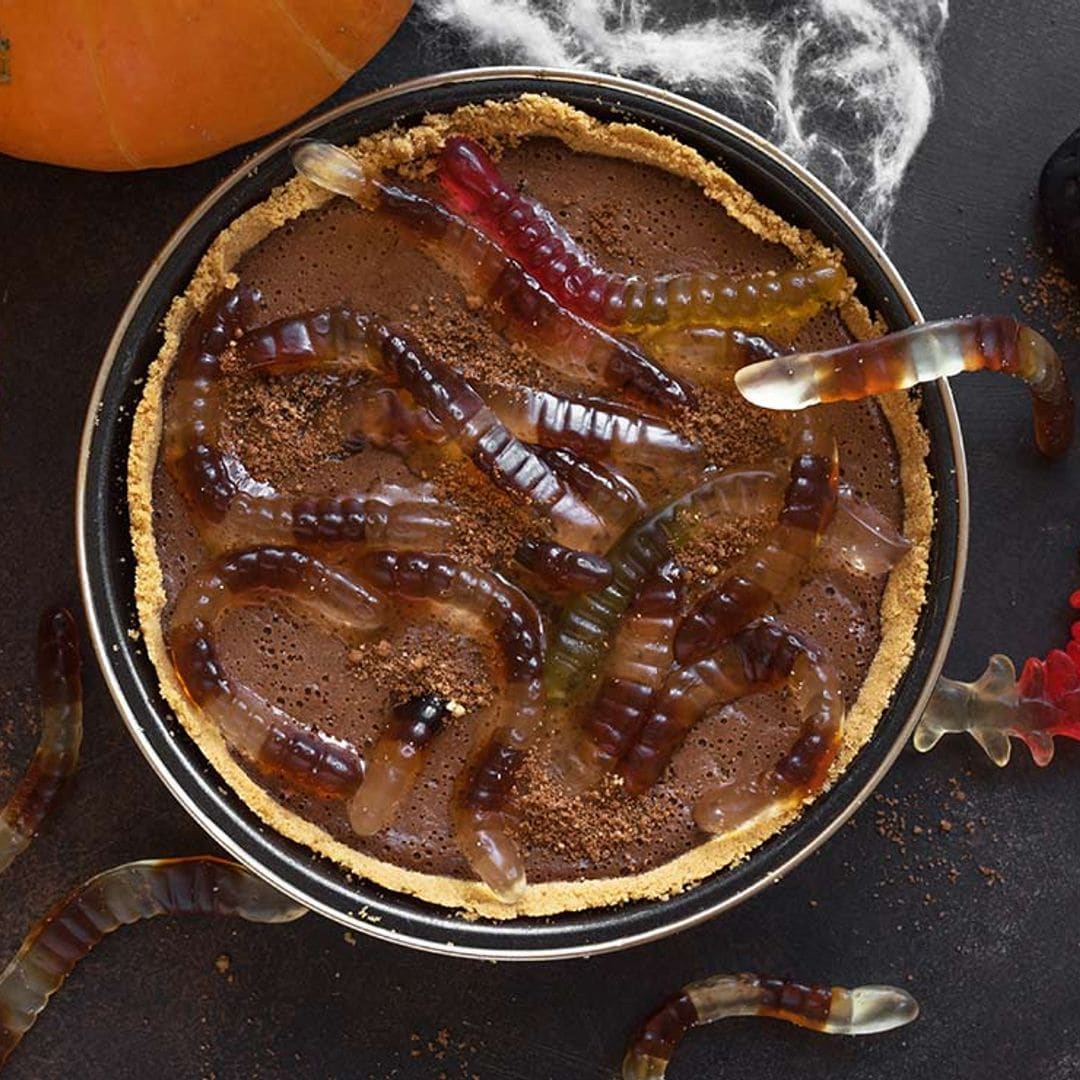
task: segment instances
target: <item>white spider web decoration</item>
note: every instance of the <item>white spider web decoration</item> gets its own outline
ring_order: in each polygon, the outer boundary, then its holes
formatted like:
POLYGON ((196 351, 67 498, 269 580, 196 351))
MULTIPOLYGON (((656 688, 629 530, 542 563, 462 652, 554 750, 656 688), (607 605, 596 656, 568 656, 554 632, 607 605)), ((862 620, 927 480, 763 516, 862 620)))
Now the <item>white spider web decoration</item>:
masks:
POLYGON ((556 68, 590 68, 643 78, 694 93, 762 133, 822 178, 884 239, 902 178, 929 126, 938 89, 938 45, 948 19, 948 0, 797 0, 791 3, 769 3, 765 13, 735 3, 650 0, 423 0, 427 17, 460 33, 499 62, 525 62, 556 68))

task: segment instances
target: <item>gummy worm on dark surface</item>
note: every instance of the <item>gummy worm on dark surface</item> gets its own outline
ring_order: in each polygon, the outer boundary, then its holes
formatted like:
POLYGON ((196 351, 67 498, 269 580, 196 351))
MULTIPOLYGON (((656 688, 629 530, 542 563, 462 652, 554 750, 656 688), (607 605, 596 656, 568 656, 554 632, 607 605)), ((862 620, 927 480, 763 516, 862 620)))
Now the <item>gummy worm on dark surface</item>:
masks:
POLYGON ((37 681, 41 720, 41 732, 38 746, 26 773, 0 814, 0 872, 4 871, 28 845, 62 792, 64 786, 77 768, 82 737, 82 701, 81 668, 77 627, 71 612, 58 608, 44 612, 40 620, 37 641, 37 681))
POLYGON ((89 879, 65 897, 31 929, 15 957, 0 974, 0 1067, 4 1064, 77 963, 106 936, 122 926, 160 915, 234 915, 258 923, 285 923, 301 918, 307 911, 234 862, 208 856, 134 862, 112 868, 89 879))
POLYGON ((913 1022, 919 1015, 919 1005, 905 990, 889 986, 871 985, 852 988, 815 984, 805 985, 791 980, 744 973, 731 975, 718 975, 688 985, 664 1001, 641 1025, 631 1039, 622 1067, 622 1080, 663 1080, 670 1060, 682 1039, 693 1028, 731 1017, 748 1016, 771 1017, 826 1034, 863 1035, 883 1033, 913 1022))

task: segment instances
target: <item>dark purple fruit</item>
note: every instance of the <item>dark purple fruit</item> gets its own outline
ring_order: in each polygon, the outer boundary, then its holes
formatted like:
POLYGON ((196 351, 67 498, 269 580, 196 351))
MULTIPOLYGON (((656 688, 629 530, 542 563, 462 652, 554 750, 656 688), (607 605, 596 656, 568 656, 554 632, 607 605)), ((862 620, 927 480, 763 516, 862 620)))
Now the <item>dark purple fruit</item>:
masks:
POLYGON ((1080 127, 1065 139, 1046 162, 1040 178, 1039 189, 1040 208, 1049 239, 1056 255, 1073 277, 1080 281, 1080 127))

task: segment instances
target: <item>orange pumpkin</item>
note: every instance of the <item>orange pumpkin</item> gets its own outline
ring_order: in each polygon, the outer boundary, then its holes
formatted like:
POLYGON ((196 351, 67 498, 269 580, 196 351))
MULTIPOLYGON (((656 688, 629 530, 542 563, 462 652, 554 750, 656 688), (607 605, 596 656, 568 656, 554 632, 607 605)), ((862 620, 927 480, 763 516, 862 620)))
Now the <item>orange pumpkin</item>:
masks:
POLYGON ((119 170, 180 164, 202 158, 267 132, 295 118, 336 89, 388 40, 411 6, 411 0, 0 0, 0 151, 29 159, 101 170, 119 170))

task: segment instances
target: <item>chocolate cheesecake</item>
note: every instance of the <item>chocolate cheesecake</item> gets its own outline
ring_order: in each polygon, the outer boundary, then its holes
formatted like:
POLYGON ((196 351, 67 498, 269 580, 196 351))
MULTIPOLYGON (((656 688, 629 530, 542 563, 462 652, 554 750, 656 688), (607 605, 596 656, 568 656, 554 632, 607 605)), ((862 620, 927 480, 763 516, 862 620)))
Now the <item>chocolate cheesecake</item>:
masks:
MULTIPOLYGON (((162 433, 176 395, 176 359, 223 290, 239 284, 258 293, 252 327, 306 312, 349 310, 393 329, 479 389, 526 386, 586 400, 613 397, 544 360, 492 318, 487 303, 440 265, 393 215, 366 209, 297 177, 240 217, 216 239, 170 311, 135 423, 129 469, 129 493, 141 628, 165 698, 225 782, 270 826, 374 883, 492 919, 547 914, 671 895, 739 860, 799 815, 804 799, 710 836, 696 826, 692 807, 709 788, 747 788, 799 739, 799 712, 784 685, 705 711, 656 783, 635 795, 614 771, 583 791, 570 789, 554 766, 560 743, 588 702, 546 703, 539 734, 515 773, 515 833, 529 883, 511 904, 498 900, 476 876, 454 838, 454 787, 506 690, 496 646, 428 604, 408 603, 383 630, 350 640, 270 599, 231 609, 215 628, 216 664, 299 724, 369 756, 396 705, 426 697, 446 704, 439 734, 426 747, 418 779, 389 822, 371 836, 356 833, 340 798, 302 789, 233 747, 176 669, 172 616, 186 585, 215 555, 167 461, 162 433)), ((603 124, 551 98, 527 95, 512 101, 472 106, 365 138, 350 152, 365 172, 435 200, 443 197, 434 170, 451 133, 479 139, 497 158, 501 174, 546 207, 569 234, 617 271, 643 275, 714 268, 735 278, 843 263, 839 253, 778 218, 715 164, 672 139, 631 124, 603 124)), ((365 437, 354 406, 367 378, 329 370, 257 377, 244 365, 242 333, 222 353, 220 441, 244 471, 248 488, 296 496, 409 490, 443 510, 449 522, 437 550, 458 565, 497 575, 534 600, 549 649, 567 598, 538 586, 514 559, 524 539, 553 537, 531 506, 436 440, 412 454, 365 437)), ((899 394, 821 408, 836 441, 841 481, 907 537, 911 547, 888 573, 874 577, 840 560, 826 539, 773 615, 812 639, 833 670, 847 710, 828 785, 870 738, 909 659, 926 586, 932 507, 923 433, 912 398, 899 394)), ((730 379, 716 378, 667 411, 662 421, 685 442, 700 448, 703 469, 685 487, 737 466, 784 461, 791 418, 757 409, 739 398, 730 379)), ((774 512, 713 522, 681 546, 676 560, 687 611, 775 526, 774 512)), ((773 337, 780 348, 822 349, 882 332, 846 277, 835 298, 789 333, 781 326, 773 337)), ((670 475, 637 482, 644 517, 680 494, 670 475)))

